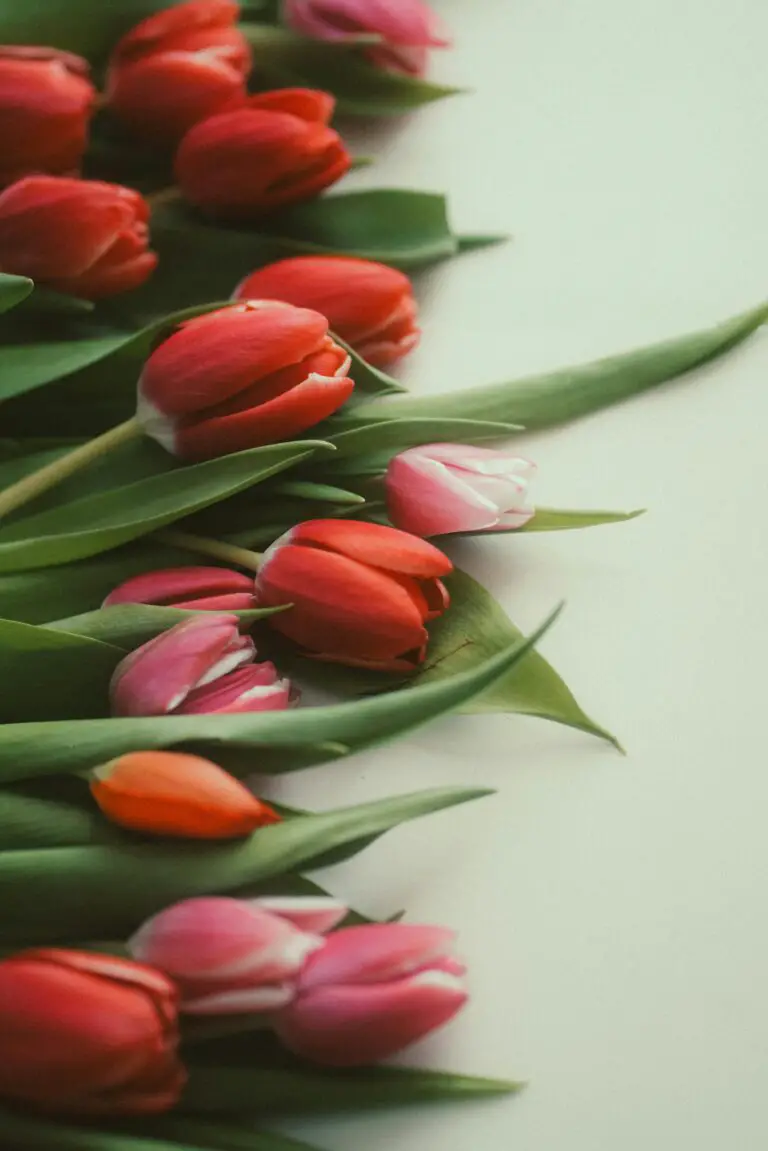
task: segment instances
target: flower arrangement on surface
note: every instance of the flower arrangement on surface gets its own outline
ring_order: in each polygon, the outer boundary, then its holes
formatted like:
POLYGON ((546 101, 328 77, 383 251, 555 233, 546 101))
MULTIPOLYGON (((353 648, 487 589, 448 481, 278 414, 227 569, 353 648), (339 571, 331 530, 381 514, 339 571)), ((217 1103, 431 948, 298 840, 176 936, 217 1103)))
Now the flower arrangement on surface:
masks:
POLYGON ((59 0, 47 0, 51 44, 37 45, 36 10, 10 26, 26 42, 0 47, 0 414, 0 665, 4 673, 0 721, 0 1143, 105 1150, 290 1146, 269 1133, 269 1116, 512 1093, 516 1082, 380 1065, 447 1023, 467 1004, 467 972, 447 927, 366 920, 304 874, 351 857, 399 823, 485 796, 482 788, 439 788, 316 813, 283 808, 254 793, 253 780, 350 756, 455 710, 525 711, 619 746, 617 738, 587 714, 535 646, 559 612, 524 637, 486 590, 452 563, 451 536, 561 530, 619 522, 640 514, 535 507, 530 496, 537 465, 511 446, 521 430, 558 425, 673 379, 729 351, 768 319, 766 303, 702 332, 533 379, 467 386, 448 395, 412 396, 386 371, 419 343, 418 301, 408 271, 497 240, 453 233, 442 196, 399 189, 352 193, 335 189, 354 162, 335 113, 402 113, 450 92, 427 81, 429 52, 449 48, 450 36, 423 0, 290 0, 243 13, 232 0, 94 4, 88 20, 75 27, 59 0), (311 707, 301 690, 319 679, 335 702, 311 707))

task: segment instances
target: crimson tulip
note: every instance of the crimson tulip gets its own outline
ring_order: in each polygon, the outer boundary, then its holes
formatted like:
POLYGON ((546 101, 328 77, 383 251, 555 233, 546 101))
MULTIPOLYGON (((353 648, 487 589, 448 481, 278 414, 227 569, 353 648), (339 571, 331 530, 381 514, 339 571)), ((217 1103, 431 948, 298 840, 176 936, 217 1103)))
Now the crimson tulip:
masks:
POLYGON ((310 89, 282 89, 249 97, 244 107, 212 116, 195 126, 183 137, 175 158, 175 176, 187 201, 205 213, 227 221, 251 221, 275 210, 311 198, 340 179, 349 170, 351 158, 338 134, 327 125, 335 106, 331 95, 310 89))
POLYGON ((378 670, 412 671, 424 660, 428 636, 424 623, 442 614, 450 602, 441 578, 452 571, 451 561, 433 545, 395 528, 364 522, 328 519, 303 522, 279 538, 266 552, 256 579, 256 595, 259 606, 293 605, 290 610, 268 618, 270 626, 300 645, 304 653, 312 658, 378 670))
POLYGON ((0 51, 0 188, 30 173, 70 174, 78 170, 86 147, 88 127, 96 93, 89 79, 89 64, 78 56, 51 48, 18 46, 1 46, 0 51))
POLYGON ((252 576, 223 568, 191 566, 158 570, 141 574, 125 581, 108 594, 102 606, 107 607, 124 604, 145 604, 174 607, 187 610, 232 611, 252 608, 255 603, 252 576))
POLYGON ((205 314, 187 322, 156 348, 146 363, 139 382, 138 419, 145 432, 181 459, 201 460, 294 437, 332 414, 350 397, 355 384, 347 375, 350 357, 329 337, 327 320, 318 313, 273 301, 251 301, 205 314))
POLYGON ((101 182, 42 175, 25 177, 0 193, 0 270, 26 276, 61 292, 89 299, 96 299, 137 288, 148 278, 157 264, 157 257, 148 247, 148 229, 149 207, 141 195, 132 189, 101 182))
POLYGON ((290 26, 306 36, 325 41, 354 43, 361 38, 365 41, 364 52, 369 61, 378 67, 417 76, 424 74, 430 48, 450 47, 450 38, 440 25, 436 13, 422 0, 285 0, 285 17, 290 26), (373 36, 377 39, 372 45, 367 43, 373 36))
POLYGON ((277 299, 315 310, 327 317, 331 329, 373 365, 383 367, 404 356, 418 344, 420 332, 416 322, 417 310, 410 280, 400 271, 375 261, 342 256, 299 256, 278 261, 253 272, 240 283, 233 294, 235 299, 277 299))
POLYGON ((251 51, 246 39, 236 26, 240 8, 231 0, 192 0, 154 14, 136 26, 121 39, 111 57, 107 78, 106 105, 123 126, 145 141, 154 144, 175 144, 194 124, 216 113, 246 103, 245 81, 251 67, 251 51))
POLYGON ((168 1111, 178 1100, 187 1077, 177 1055, 177 990, 169 978, 156 968, 114 956, 53 948, 24 951, 0 962, 0 1098, 55 1113, 94 1116, 136 1116, 168 1111))

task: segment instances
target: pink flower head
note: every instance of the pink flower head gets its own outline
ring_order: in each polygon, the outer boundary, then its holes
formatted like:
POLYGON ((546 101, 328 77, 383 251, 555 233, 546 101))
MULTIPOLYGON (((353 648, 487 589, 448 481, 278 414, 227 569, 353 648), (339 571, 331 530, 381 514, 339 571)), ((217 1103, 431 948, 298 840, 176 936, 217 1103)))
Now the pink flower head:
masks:
POLYGON ((390 518, 397 527, 422 537, 459 532, 507 530, 521 527, 533 516, 534 510, 527 502, 529 483, 536 470, 535 464, 508 451, 453 444, 428 444, 401 452, 390 462, 386 476, 387 507, 390 518))
POLYGON ((148 716, 269 711, 287 709, 292 699, 291 683, 280 678, 272 662, 255 663, 256 649, 251 639, 239 633, 237 616, 211 613, 186 619, 127 655, 117 666, 110 684, 111 712, 116 716, 148 716))
POLYGON ((141 574, 125 581, 108 594, 102 606, 106 607, 125 604, 145 604, 174 607, 188 610, 231 611, 249 609, 255 606, 253 577, 225 568, 191 566, 158 570, 141 574))

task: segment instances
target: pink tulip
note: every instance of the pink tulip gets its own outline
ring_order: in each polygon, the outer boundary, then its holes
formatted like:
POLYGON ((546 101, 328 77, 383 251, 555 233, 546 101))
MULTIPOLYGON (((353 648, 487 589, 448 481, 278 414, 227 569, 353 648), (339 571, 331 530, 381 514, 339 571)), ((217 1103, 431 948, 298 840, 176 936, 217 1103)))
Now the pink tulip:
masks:
POLYGON ((391 521, 399 528, 422 537, 460 532, 509 530, 521 527, 534 515, 534 509, 526 502, 529 483, 536 470, 535 464, 508 451, 453 444, 427 444, 401 452, 390 462, 386 475, 387 508, 391 521))
POLYGON ((285 0, 285 15, 287 22, 298 32, 319 40, 353 43, 357 38, 375 36, 380 38, 378 42, 365 48, 366 57, 378 67, 418 76, 424 74, 429 48, 450 47, 450 37, 439 24, 438 17, 423 0, 285 0))
POLYGON ((298 979, 298 994, 273 1016, 273 1024, 282 1042, 297 1055, 331 1066, 355 1066, 386 1059, 450 1020, 467 1001, 467 992, 462 978, 465 968, 449 954, 454 936, 448 929, 401 924, 377 924, 339 930, 307 957, 298 979))
POLYGON ((144 573, 127 580, 114 589, 103 602, 104 607, 125 604, 145 604, 174 607, 187 610, 232 611, 252 608, 255 604, 253 577, 225 568, 191 566, 158 570, 144 573))
POLYGON ((297 899, 273 897, 248 901, 222 897, 188 899, 167 909, 146 922, 128 943, 132 956, 163 970, 176 982, 181 994, 181 1010, 191 1014, 218 1014, 272 1011, 290 1002, 295 994, 296 980, 308 956, 323 946, 322 934, 332 928, 347 912, 346 906, 330 898, 297 899))
POLYGON ((239 633, 237 616, 211 613, 186 619, 132 652, 117 665, 110 684, 111 712, 116 716, 148 716, 269 711, 287 708, 292 700, 291 683, 280 678, 272 662, 255 663, 256 649, 250 638, 239 633))

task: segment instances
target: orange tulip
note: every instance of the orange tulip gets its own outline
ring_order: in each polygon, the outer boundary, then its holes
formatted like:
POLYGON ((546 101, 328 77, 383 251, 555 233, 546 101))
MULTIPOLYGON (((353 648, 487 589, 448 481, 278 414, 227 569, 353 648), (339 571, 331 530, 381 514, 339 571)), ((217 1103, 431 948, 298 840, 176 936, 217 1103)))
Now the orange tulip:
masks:
POLYGON ((91 791, 102 812, 113 822, 130 829, 161 835, 206 839, 222 839, 248 835, 259 827, 278 822, 282 819, 273 809, 251 794, 246 787, 215 764, 203 758, 183 753, 156 751, 140 751, 126 754, 95 769, 91 776, 91 791))

